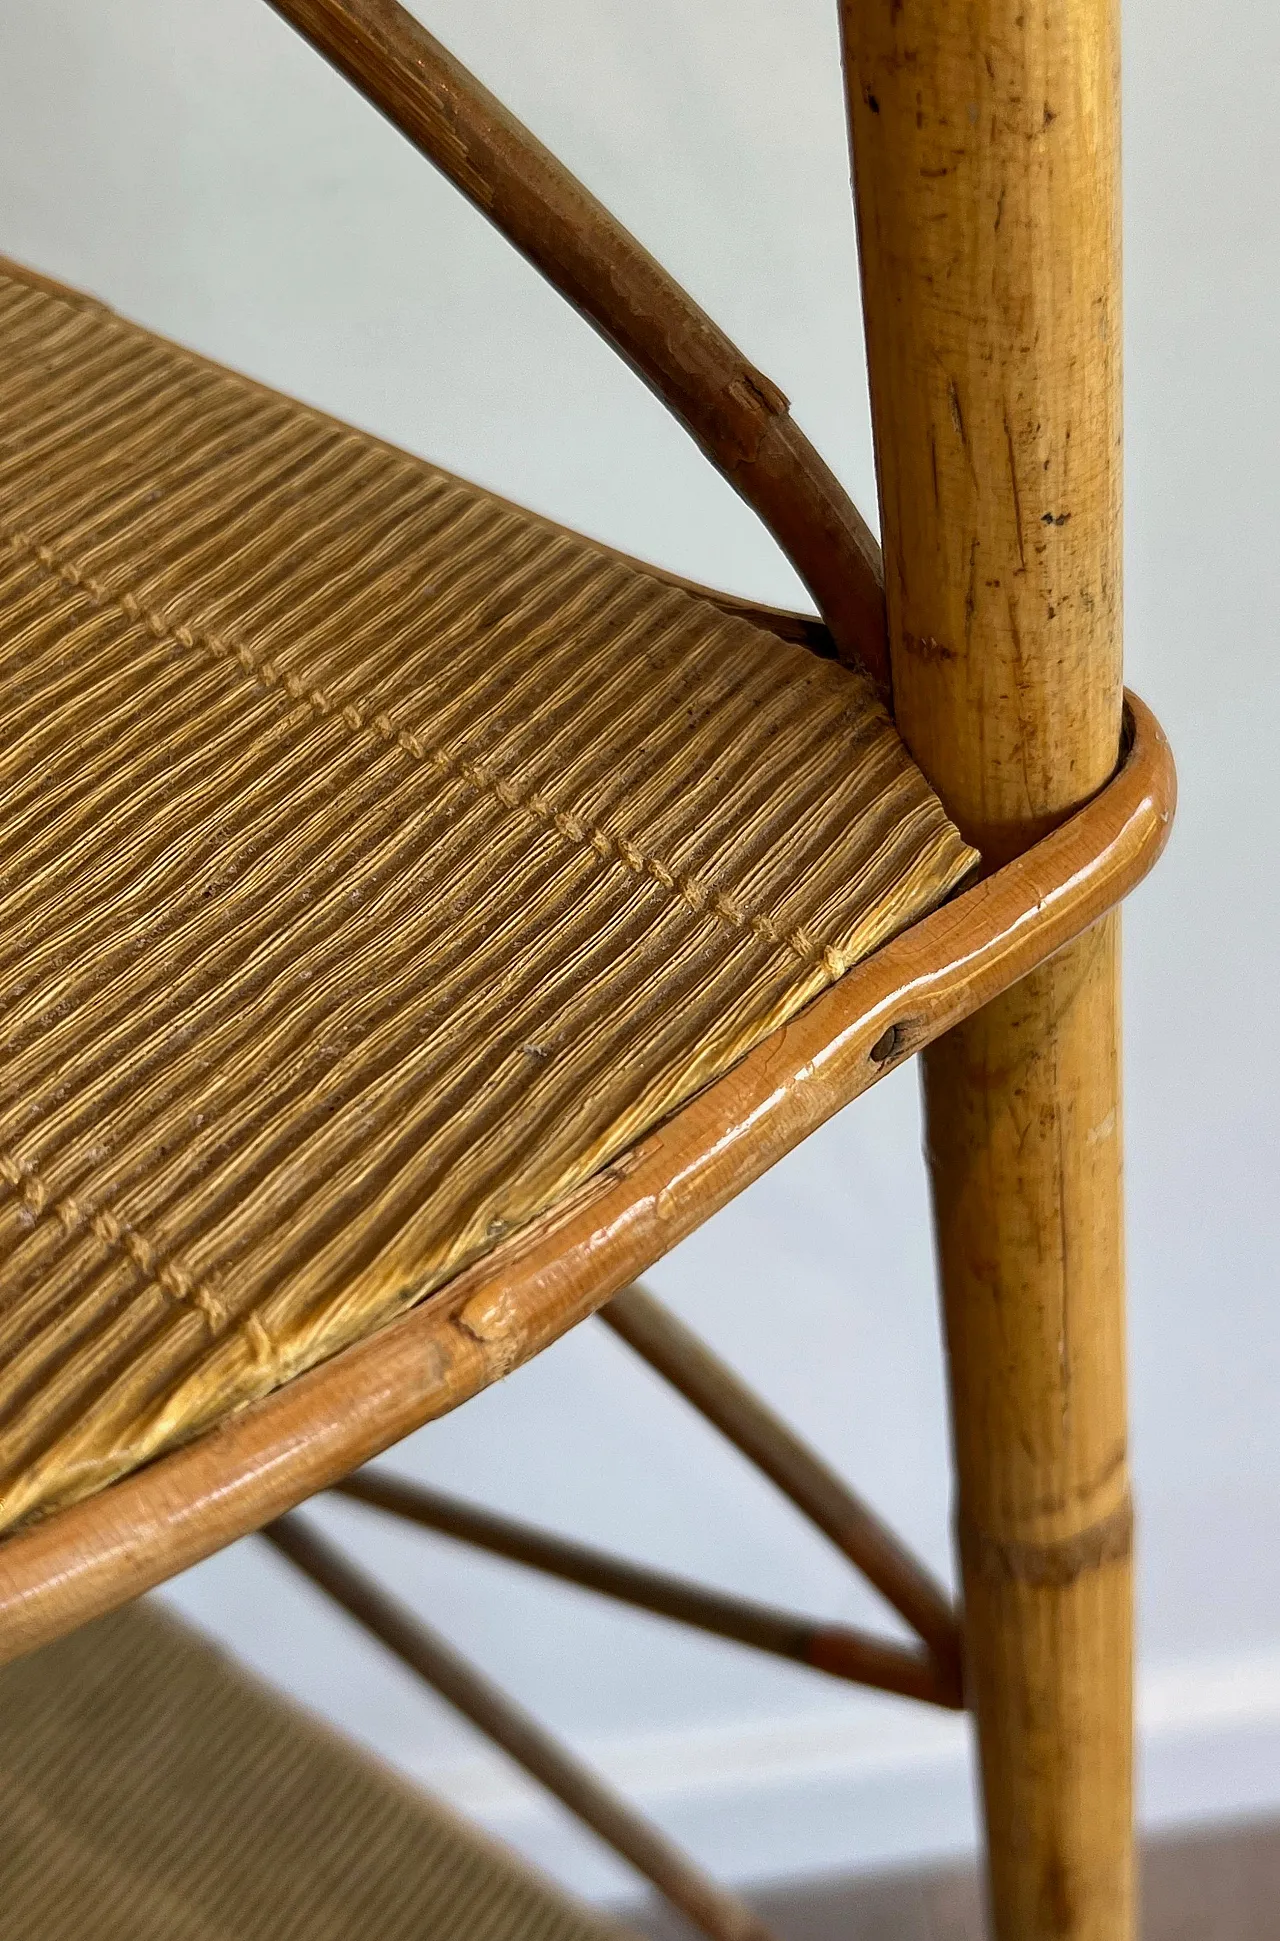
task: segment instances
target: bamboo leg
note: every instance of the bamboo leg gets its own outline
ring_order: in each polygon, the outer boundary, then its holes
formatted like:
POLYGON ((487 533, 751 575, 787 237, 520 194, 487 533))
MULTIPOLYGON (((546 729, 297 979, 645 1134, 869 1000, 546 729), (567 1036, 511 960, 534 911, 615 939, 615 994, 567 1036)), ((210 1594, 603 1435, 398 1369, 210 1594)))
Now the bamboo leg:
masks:
MULTIPOLYGON (((1020 850, 1106 781, 1118 753, 1120 654, 1120 442, 1117 22, 1114 0, 846 0, 844 22, 896 713, 907 742, 990 867, 1020 850)), ((1132 1937, 1130 1512, 1126 1466, 1116 921, 1110 918, 929 1050, 924 1059, 927 1134, 950 1365, 969 1690, 980 1737, 994 1930, 1001 1941, 1125 1941, 1132 1937)))
POLYGON ((945 1040, 926 1064, 927 1120, 950 1361, 966 1613, 967 1687, 979 1726, 996 1933, 1017 1940, 1121 1941, 1133 1931, 1131 1868, 1131 1514, 1127 1482, 1115 982, 1117 926, 1113 917, 945 1040))

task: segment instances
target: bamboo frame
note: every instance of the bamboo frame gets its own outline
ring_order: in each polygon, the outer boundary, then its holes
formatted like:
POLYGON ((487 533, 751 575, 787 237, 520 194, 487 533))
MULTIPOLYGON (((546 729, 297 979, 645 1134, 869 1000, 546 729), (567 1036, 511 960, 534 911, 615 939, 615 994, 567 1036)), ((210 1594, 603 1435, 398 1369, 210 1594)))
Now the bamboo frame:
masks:
MULTIPOLYGON (((364 1468, 332 1486, 344 1498, 638 1608, 871 1688, 962 1710, 958 1626, 943 1590, 851 1490, 692 1333, 637 1283, 623 1290, 598 1314, 774 1482, 927 1638, 927 1648, 904 1647, 860 1631, 764 1606, 613 1556, 411 1482, 364 1468)), ((296 1515, 288 1513, 261 1533, 301 1570, 548 1788, 713 1938, 762 1933, 739 1903, 725 1896, 434 1633, 404 1611, 296 1515)))
POLYGON ((335 1485, 333 1493, 626 1604, 851 1682, 953 1709, 964 1707, 957 1675, 947 1676, 928 1654, 843 1625, 830 1624, 745 1600, 558 1536, 422 1486, 365 1469, 335 1485))
POLYGON ((1148 872, 1164 847, 1173 812, 1176 781, 1167 743, 1150 713, 1130 696, 1130 742, 1114 778, 1090 803, 1029 851, 878 951, 550 1216, 512 1237, 420 1307, 157 1462, 0 1544, 0 1663, 34 1649, 150 1588, 298 1504, 534 1355, 605 1302, 878 1078, 1086 932, 1148 872))
MULTIPOLYGON (((1159 728, 1136 702, 1120 771, 1118 222, 1115 0, 1033 15, 1017 0, 842 8, 889 603, 876 544, 844 491, 790 419, 786 400, 567 171, 393 0, 270 0, 547 276, 665 402, 778 539, 814 595, 839 655, 873 671, 919 764, 995 874, 863 965, 564 1206, 478 1263, 423 1307, 147 1470, 0 1545, 0 1660, 34 1648, 255 1528, 505 1372, 617 1294, 608 1322, 770 1475, 912 1622, 930 1647, 931 1696, 958 1691, 955 1623, 939 1590, 876 1519, 707 1351, 627 1281, 901 1058, 923 1049, 931 1172, 948 1335, 965 1596, 965 1681, 978 1715, 998 1941, 1124 1941, 1133 1933, 1130 1511, 1125 1450, 1115 906, 1158 857, 1173 809, 1173 770, 1159 728)), ((292 1519, 266 1531, 285 1554, 526 1764, 720 1941, 764 1932, 449 1650, 292 1519)), ((687 1585, 472 1510, 364 1478, 346 1493, 711 1630, 874 1683, 908 1676, 894 1649, 687 1585)), ((821 628, 773 615, 765 622, 821 645, 821 628)))
POLYGON ((960 1647, 957 1619, 945 1590, 866 1504, 688 1328, 637 1282, 599 1310, 599 1318, 672 1385, 787 1496, 881 1594, 927 1644, 938 1668, 944 1689, 959 1691, 960 1647))
POLYGON ((269 0, 280 13, 471 200, 601 334, 676 416, 773 534, 812 593, 843 659, 864 664, 884 688, 889 679, 879 547, 850 498, 791 418, 784 394, 754 367, 676 282, 540 142, 395 0, 269 0))
POLYGON ((322 1538, 307 1519, 293 1513, 265 1527, 260 1534, 286 1559, 536 1779, 608 1845, 625 1858, 712 1941, 775 1941, 770 1932, 742 1901, 703 1874, 672 1842, 624 1801, 439 1636, 322 1538))
MULTIPOLYGON (((1118 3, 1094 0, 1037 10, 1011 0, 885 8, 845 1, 843 13, 897 724, 957 823, 990 864, 1026 849, 1105 781, 1121 731, 1118 3)), ((948 1344, 966 1622, 966 1685, 977 1719, 987 1823, 992 1915, 997 1941, 1125 1941, 1133 1934, 1131 1513, 1126 1456, 1117 925, 1113 915, 930 1049, 924 1061, 927 1136, 948 1344)))

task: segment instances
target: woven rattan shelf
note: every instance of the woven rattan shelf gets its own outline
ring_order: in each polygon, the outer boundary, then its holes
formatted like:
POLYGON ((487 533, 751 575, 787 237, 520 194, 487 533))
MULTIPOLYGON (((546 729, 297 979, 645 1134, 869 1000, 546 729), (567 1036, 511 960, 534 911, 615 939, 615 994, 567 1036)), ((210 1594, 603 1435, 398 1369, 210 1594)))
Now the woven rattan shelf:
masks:
POLYGON ((266 1941, 303 1934, 315 1941, 570 1941, 623 1941, 619 1927, 569 1900, 439 1806, 268 1691, 173 1619, 137 1605, 91 1626, 43 1655, 0 1672, 0 1918, 6 1935, 65 1941, 266 1941))
POLYGON ((956 886, 975 862, 904 750, 867 680, 326 418, 207 364, 108 313, 11 277, 1 282, 0 861, 0 1186, 0 1516, 5 1524, 91 1492, 366 1334, 575 1190, 651 1126, 956 886))

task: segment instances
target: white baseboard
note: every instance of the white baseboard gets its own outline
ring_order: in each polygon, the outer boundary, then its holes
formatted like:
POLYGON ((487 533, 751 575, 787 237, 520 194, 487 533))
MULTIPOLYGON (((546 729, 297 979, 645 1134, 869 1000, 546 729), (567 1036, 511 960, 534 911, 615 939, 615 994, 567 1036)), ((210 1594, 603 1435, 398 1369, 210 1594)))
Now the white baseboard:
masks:
MULTIPOLYGON (((842 1713, 597 1743, 581 1749, 592 1764, 713 1872, 741 1885, 933 1863, 973 1853, 976 1835, 967 1722, 889 1701, 857 1699, 842 1713)), ((1280 1650, 1154 1668, 1140 1682, 1141 1817, 1149 1830, 1280 1811, 1280 1650)), ((445 1767, 427 1759, 407 1762, 416 1776, 579 1893, 611 1902, 634 1896, 634 1879, 537 1790, 498 1758, 482 1755, 445 1767)))

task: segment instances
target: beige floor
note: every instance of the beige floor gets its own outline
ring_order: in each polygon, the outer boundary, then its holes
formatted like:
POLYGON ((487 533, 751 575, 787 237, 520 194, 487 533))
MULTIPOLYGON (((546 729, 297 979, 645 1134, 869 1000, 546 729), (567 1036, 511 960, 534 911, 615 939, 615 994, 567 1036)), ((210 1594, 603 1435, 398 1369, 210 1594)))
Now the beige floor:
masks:
MULTIPOLYGON (((1280 1941, 1280 1822, 1214 1829, 1150 1843, 1143 1860, 1143 1941, 1280 1941)), ((782 1889, 757 1896, 754 1903, 774 1928, 779 1941, 984 1941, 977 1884, 968 1870, 827 1884, 804 1891, 782 1889)), ((686 1941, 687 1932, 657 1915, 638 1920, 632 1915, 630 1925, 653 1941, 686 1941)))

